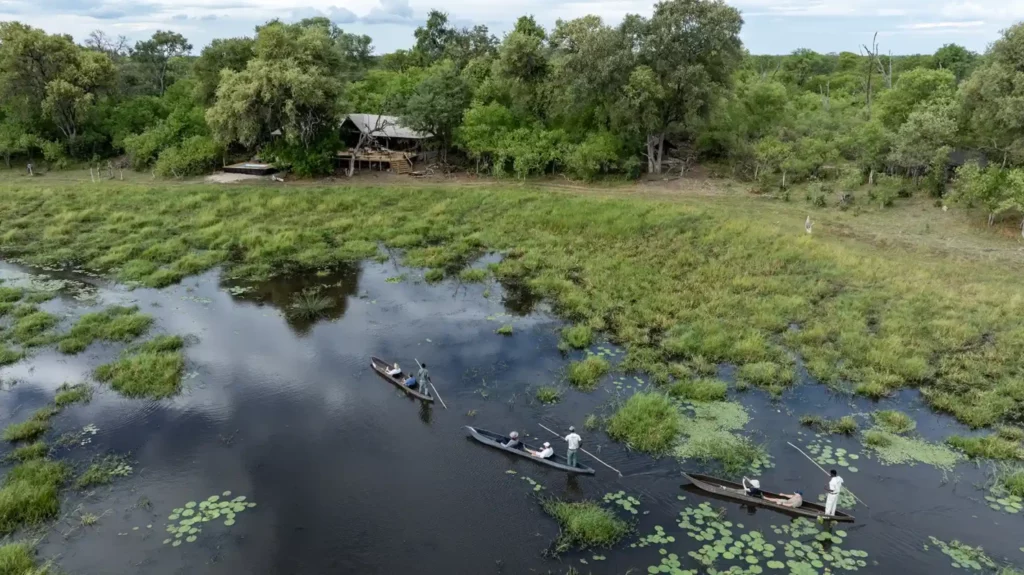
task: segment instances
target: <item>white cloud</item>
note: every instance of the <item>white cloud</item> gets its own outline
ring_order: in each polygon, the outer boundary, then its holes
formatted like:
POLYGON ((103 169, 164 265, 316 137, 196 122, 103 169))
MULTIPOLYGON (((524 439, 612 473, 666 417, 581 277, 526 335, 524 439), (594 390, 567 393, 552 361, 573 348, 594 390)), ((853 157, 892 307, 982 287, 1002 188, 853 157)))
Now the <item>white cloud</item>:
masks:
POLYGON ((908 24, 900 26, 901 29, 915 30, 938 29, 948 29, 975 28, 984 26, 986 22, 978 20, 972 21, 956 21, 934 22, 927 22, 908 24))

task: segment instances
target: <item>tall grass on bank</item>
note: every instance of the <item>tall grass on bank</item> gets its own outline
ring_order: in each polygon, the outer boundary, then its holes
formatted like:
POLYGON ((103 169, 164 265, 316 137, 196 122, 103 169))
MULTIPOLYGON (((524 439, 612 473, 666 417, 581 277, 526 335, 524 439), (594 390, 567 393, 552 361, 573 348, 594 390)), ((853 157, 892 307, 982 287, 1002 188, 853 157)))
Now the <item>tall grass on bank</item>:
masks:
POLYGON ((13 542, 0 546, 0 575, 46 575, 51 572, 48 565, 37 567, 32 547, 28 542, 13 542))
POLYGON ((556 554, 573 549, 584 549, 598 547, 611 547, 623 539, 630 531, 630 524, 620 518, 612 511, 593 501, 571 502, 553 499, 543 501, 543 509, 559 523, 560 534, 554 545, 556 554))
POLYGON ((183 339, 176 336, 160 336, 126 352, 119 360, 99 366, 94 373, 97 380, 107 383, 117 392, 127 397, 158 399, 173 396, 179 392, 184 368, 183 339))
POLYGON ((947 438, 947 443, 952 447, 961 451, 970 458, 977 459, 1010 460, 1024 460, 1024 449, 1019 441, 1011 440, 994 434, 980 437, 966 437, 955 435, 947 438))
POLYGON ((812 237, 802 232, 803 212, 777 205, 770 208, 779 217, 765 218, 761 202, 727 203, 711 198, 667 202, 632 198, 625 200, 507 189, 500 186, 473 188, 272 188, 114 184, 117 188, 38 181, 0 184, 0 255, 42 265, 72 264, 156 287, 223 263, 233 277, 256 279, 376 256, 380 245, 403 248, 406 264, 429 268, 428 280, 456 273, 469 259, 491 249, 507 255, 493 270, 497 280, 518 285, 548 299, 557 313, 575 323, 607 333, 662 381, 670 363, 733 364, 760 378, 767 362, 785 366, 790 352, 799 353, 813 378, 828 384, 850 382, 865 394, 881 396, 905 386, 920 386, 930 404, 973 426, 993 425, 1024 408, 1024 333, 1017 320, 1024 312, 1015 270, 973 261, 947 261, 901 248, 878 251, 872 241, 836 237, 842 231, 826 229, 812 237))
POLYGON ((630 447, 639 451, 656 455, 668 453, 679 438, 682 426, 682 417, 675 403, 668 396, 655 392, 633 394, 608 420, 606 430, 613 439, 627 443, 630 447))

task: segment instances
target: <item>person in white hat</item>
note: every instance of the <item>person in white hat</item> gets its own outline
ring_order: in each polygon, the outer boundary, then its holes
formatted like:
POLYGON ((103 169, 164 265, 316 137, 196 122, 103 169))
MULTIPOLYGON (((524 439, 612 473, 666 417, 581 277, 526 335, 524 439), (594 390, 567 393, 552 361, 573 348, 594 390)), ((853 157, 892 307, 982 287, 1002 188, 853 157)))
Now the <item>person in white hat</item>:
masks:
POLYGON ((748 479, 747 477, 743 477, 742 481, 746 495, 753 497, 762 498, 764 493, 761 491, 759 479, 748 479))
POLYGON ((544 459, 550 458, 554 453, 554 451, 549 442, 544 442, 542 451, 536 451, 527 449, 532 455, 544 459))
POLYGON ((504 446, 515 449, 519 449, 523 446, 519 439, 519 435, 517 431, 512 431, 509 435, 509 441, 504 444, 504 446))
POLYGON ((577 453, 581 443, 582 439, 575 431, 574 426, 569 426, 569 434, 564 438, 568 445, 567 452, 567 460, 570 467, 577 467, 577 453))

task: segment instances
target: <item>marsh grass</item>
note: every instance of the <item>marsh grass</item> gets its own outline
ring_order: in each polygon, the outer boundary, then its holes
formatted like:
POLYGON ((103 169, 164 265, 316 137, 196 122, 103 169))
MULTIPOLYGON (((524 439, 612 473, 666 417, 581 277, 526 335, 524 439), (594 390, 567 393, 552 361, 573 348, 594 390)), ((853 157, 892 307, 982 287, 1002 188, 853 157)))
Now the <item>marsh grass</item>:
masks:
POLYGON ((44 419, 42 420, 33 418, 23 422, 10 424, 4 429, 2 438, 6 441, 10 442, 31 441, 36 439, 47 432, 50 426, 48 420, 44 419))
POLYGON ((485 250, 507 254, 493 272, 503 283, 525 286, 569 321, 603 331, 627 350, 656 349, 644 367, 661 380, 669 362, 686 363, 701 375, 714 375, 714 364, 786 364, 789 351, 801 355, 811 376, 827 385, 845 381, 875 398, 905 387, 920 387, 931 405, 974 427, 1000 423, 1023 408, 1024 331, 1020 330, 1019 267, 1011 243, 980 236, 967 225, 957 225, 955 241, 938 240, 936 234, 904 234, 915 218, 932 218, 931 212, 896 210, 860 218, 832 215, 841 225, 825 226, 811 238, 802 232, 803 207, 724 196, 673 194, 612 195, 590 189, 580 193, 552 193, 505 186, 396 188, 336 187, 238 188, 134 182, 104 185, 21 179, 0 185, 0 253, 37 265, 73 264, 149 285, 163 284, 220 264, 234 277, 252 280, 377 256, 379 245, 402 249, 406 264, 428 268, 427 280, 440 280, 485 250), (983 248, 993 248, 1008 265, 992 266, 983 248), (961 254, 950 245, 980 246, 961 254))
POLYGON ((598 429, 602 426, 602 421, 601 417, 596 414, 591 413, 587 415, 584 421, 584 428, 589 431, 594 431, 598 429))
POLYGON ((158 399, 173 396, 179 392, 184 368, 183 339, 176 336, 160 336, 126 352, 119 360, 99 366, 94 373, 97 380, 108 384, 116 391, 125 397, 158 399))
POLYGON ((18 350, 13 349, 0 342, 0 366, 10 365, 19 361, 24 357, 24 353, 18 350))
POLYGON ((543 510, 556 520, 560 528, 560 534, 554 545, 555 554, 571 550, 613 546, 624 538, 631 530, 630 524, 620 518, 612 511, 593 501, 569 502, 556 499, 547 499, 542 502, 543 510))
POLYGON ((93 462, 86 469, 75 481, 75 488, 82 490, 112 483, 116 477, 122 477, 130 475, 133 470, 127 458, 116 455, 109 455, 93 462))
POLYGON ((0 575, 47 575, 49 571, 47 566, 37 567, 32 547, 28 543, 22 542, 16 542, 14 543, 6 543, 0 547, 0 575))
POLYGON ((946 441, 950 446, 961 451, 970 458, 978 459, 1009 460, 1024 460, 1024 453, 1019 440, 1011 440, 994 434, 989 436, 976 437, 950 436, 946 441))
POLYGON ((128 342, 144 334, 149 328, 153 321, 152 317, 139 313, 138 308, 134 306, 130 307, 115 306, 102 311, 85 314, 74 324, 69 332, 62 337, 57 347, 62 353, 73 354, 79 353, 98 340, 128 342))
POLYGON ((46 332, 58 324, 59 318, 51 313, 35 310, 18 318, 13 327, 12 338, 15 342, 27 347, 34 347, 47 345, 56 339, 55 335, 46 332))
POLYGON ((737 379, 764 389, 775 395, 779 394, 794 384, 795 376, 792 367, 769 361, 744 364, 737 371, 737 379))
POLYGON ((0 489, 0 534, 8 534, 22 527, 40 524, 57 516, 59 509, 58 489, 68 476, 68 468, 64 463, 43 459, 37 459, 20 464, 9 470, 0 489))
POLYGON ((92 400, 93 390, 88 384, 77 384, 73 385, 66 383, 59 387, 54 399, 54 404, 59 408, 63 408, 76 403, 87 403, 92 400))
POLYGON ((590 346, 593 341, 593 333, 591 328, 587 325, 574 325, 563 329, 561 333, 562 339, 568 347, 575 349, 584 349, 590 346))
POLYGON ((844 416, 838 419, 832 419, 811 415, 806 415, 799 418, 802 425, 810 427, 821 433, 844 435, 853 435, 857 433, 859 426, 856 419, 852 416, 844 416))
POLYGON ((463 270, 459 274, 459 279, 466 283, 481 283, 487 280, 489 273, 487 269, 473 268, 468 268, 463 270))
POLYGON ((588 391, 596 388, 598 382, 610 369, 610 363, 602 357, 596 356, 590 356, 583 360, 574 362, 570 364, 568 372, 568 378, 571 385, 575 388, 588 391))
POLYGON ((880 462, 887 465, 924 463, 949 472, 962 457, 960 453, 943 444, 932 443, 921 439, 895 433, 886 429, 875 427, 864 432, 862 438, 864 445, 873 451, 880 462))
POLYGON ((550 405, 559 402, 562 396, 562 392, 559 388, 552 386, 543 386, 536 389, 535 394, 536 399, 543 404, 550 405))
POLYGON ((7 455, 7 459, 12 461, 23 462, 35 459, 45 458, 50 453, 50 448, 44 441, 37 441, 37 442, 19 447, 15 449, 7 455))
POLYGON ((727 395, 727 384, 723 381, 712 379, 700 379, 690 381, 686 380, 678 381, 671 386, 668 390, 669 395, 678 399, 697 401, 717 401, 724 400, 727 395))
POLYGON ((997 467, 994 474, 995 485, 1008 493, 1020 497, 1024 497, 1024 465, 1018 464, 1004 464, 997 467))
POLYGON ((610 437, 626 443, 635 450, 655 455, 667 454, 674 446, 680 435, 683 423, 683 419, 675 403, 666 395, 655 392, 643 392, 635 394, 623 403, 607 421, 606 430, 610 437))
POLYGON ((424 276, 424 280, 428 283, 437 283, 443 281, 445 277, 445 273, 444 270, 435 268, 427 271, 424 276))
POLYGON ((916 422, 908 414, 895 410, 880 410, 872 413, 872 418, 876 426, 885 431, 895 434, 903 434, 908 433, 916 428, 916 422))
POLYGON ((513 326, 509 324, 505 324, 496 330, 496 333, 500 335, 509 336, 513 335, 513 326))
POLYGON ((322 295, 316 290, 303 290, 290 305, 290 314, 296 317, 309 320, 323 317, 335 304, 334 300, 327 296, 322 295))
POLYGON ((681 434, 683 438, 675 448, 673 454, 680 459, 695 460, 705 463, 716 462, 720 464, 727 474, 733 475, 749 471, 758 472, 763 468, 771 465, 769 456, 765 447, 739 434, 749 421, 749 415, 743 406, 738 403, 723 401, 712 401, 708 402, 695 402, 686 406, 689 416, 682 419, 681 434))

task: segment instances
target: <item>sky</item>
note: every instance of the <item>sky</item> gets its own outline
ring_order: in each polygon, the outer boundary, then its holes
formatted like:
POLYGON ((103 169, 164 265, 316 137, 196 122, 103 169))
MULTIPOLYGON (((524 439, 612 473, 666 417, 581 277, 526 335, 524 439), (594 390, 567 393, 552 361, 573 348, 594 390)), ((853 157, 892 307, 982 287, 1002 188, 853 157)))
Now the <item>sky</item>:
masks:
MULTIPOLYGON (((515 2, 487 0, 285 0, 0 0, 0 21, 17 20, 53 33, 71 34, 80 43, 95 29, 112 36, 124 35, 132 41, 145 39, 158 29, 178 31, 190 40, 196 53, 214 38, 251 36, 255 26, 274 18, 289 21, 312 16, 326 16, 347 31, 371 36, 377 54, 412 46, 414 29, 423 23, 430 9, 444 10, 459 27, 482 23, 500 38, 522 14, 531 14, 549 30, 557 20, 596 14, 612 25, 629 13, 651 15, 652 0, 522 0, 515 2)), ((896 54, 931 53, 945 43, 957 43, 982 53, 999 35, 1000 30, 1024 18, 1024 0, 726 0, 741 11, 745 22, 741 36, 748 50, 756 54, 781 54, 805 47, 821 52, 857 51, 862 44, 869 44, 877 31, 880 51, 896 54)))

